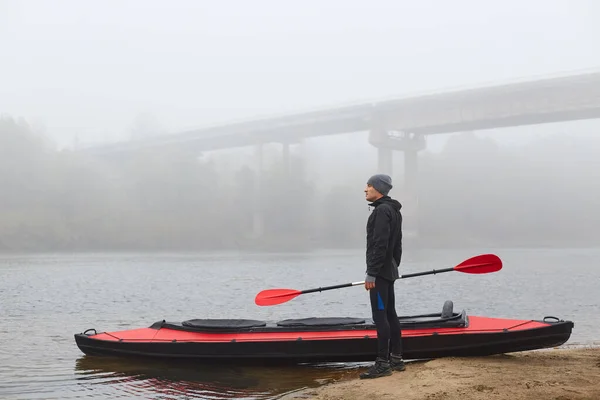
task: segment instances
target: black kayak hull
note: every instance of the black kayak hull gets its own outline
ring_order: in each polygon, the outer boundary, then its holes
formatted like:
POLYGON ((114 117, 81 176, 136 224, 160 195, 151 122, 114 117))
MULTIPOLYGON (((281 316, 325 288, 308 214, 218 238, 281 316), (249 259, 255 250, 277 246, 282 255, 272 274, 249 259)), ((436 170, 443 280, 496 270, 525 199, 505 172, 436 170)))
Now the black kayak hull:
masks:
MULTIPOLYGON (((372 323, 358 319, 341 318, 342 322, 317 318, 309 323, 304 320, 292 320, 291 324, 271 324, 252 320, 244 326, 240 323, 248 320, 226 320, 236 322, 235 326, 216 326, 213 322, 223 320, 192 320, 182 323, 157 322, 150 327, 123 331, 98 333, 93 329, 74 335, 77 346, 84 354, 126 357, 149 357, 167 359, 195 359, 201 361, 230 361, 256 364, 279 363, 348 362, 372 361, 376 357, 377 343, 376 331, 372 323)), ((432 314, 409 317, 401 317, 403 353, 405 359, 428 359, 446 357, 472 357, 556 347, 566 343, 570 338, 574 323, 547 316, 541 320, 517 320, 471 316, 462 313, 432 314)))

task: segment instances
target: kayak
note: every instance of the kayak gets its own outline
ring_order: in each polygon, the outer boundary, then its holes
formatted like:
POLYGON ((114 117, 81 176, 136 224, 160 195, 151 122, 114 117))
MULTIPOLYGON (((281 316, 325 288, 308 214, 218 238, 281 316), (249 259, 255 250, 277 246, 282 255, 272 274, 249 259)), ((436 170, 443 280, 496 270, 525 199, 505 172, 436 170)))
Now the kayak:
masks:
MULTIPOLYGON (((373 361, 376 357, 377 343, 377 333, 372 320, 352 317, 311 317, 298 319, 288 319, 273 322, 249 319, 193 319, 180 322, 159 321, 146 328, 106 332, 98 332, 93 328, 74 335, 77 346, 84 354, 129 357, 182 358, 212 361, 224 361, 247 362, 263 364, 270 361, 292 363, 345 362, 373 361)), ((454 312, 453 302, 449 300, 444 303, 441 313, 398 317, 402 328, 403 354, 405 359, 429 359, 445 357, 459 357, 482 356, 554 347, 564 344, 570 337, 574 323, 550 316, 537 320, 506 319, 467 315, 466 311, 454 312)))

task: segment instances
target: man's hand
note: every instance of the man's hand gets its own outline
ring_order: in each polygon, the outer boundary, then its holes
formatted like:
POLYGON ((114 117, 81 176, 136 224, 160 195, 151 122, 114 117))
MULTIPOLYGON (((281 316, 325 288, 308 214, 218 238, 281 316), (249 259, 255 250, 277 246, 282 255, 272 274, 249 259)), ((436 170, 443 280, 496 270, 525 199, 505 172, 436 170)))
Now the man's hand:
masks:
POLYGON ((365 289, 368 290, 375 288, 375 277, 368 275, 366 275, 365 282, 365 289))

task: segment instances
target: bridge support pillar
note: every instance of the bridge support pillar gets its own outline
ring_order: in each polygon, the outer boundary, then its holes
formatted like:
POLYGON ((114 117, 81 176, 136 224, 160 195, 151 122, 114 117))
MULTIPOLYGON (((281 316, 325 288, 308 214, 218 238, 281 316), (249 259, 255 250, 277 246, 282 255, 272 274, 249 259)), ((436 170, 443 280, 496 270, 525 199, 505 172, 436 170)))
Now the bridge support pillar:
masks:
POLYGON ((263 171, 263 145, 261 144, 256 145, 254 154, 255 158, 255 181, 253 193, 253 221, 252 228, 254 237, 259 237, 263 235, 264 231, 264 218, 262 210, 264 208, 261 200, 263 171))
MULTIPOLYGON (((394 150, 402 151, 404 156, 404 183, 401 191, 397 191, 395 196, 403 204, 404 228, 407 237, 413 236, 417 238, 419 233, 418 180, 418 152, 426 147, 425 139, 424 135, 409 134, 402 132, 391 132, 381 129, 375 129, 370 132, 369 138, 369 142, 378 149, 378 173, 385 173, 393 177, 392 164, 394 150)), ((393 178, 395 188, 399 188, 398 181, 393 178)))
POLYGON ((414 149, 407 149, 403 151, 404 159, 404 188, 403 193, 406 216, 406 220, 405 229, 411 234, 418 236, 419 234, 419 200, 418 177, 418 152, 414 149))
POLYGON ((389 148, 385 148, 379 147, 378 150, 378 173, 383 173, 392 176, 393 174, 393 150, 389 148))
POLYGON ((290 145, 290 143, 288 142, 283 142, 282 145, 282 160, 284 176, 288 177, 290 173, 291 167, 290 145))

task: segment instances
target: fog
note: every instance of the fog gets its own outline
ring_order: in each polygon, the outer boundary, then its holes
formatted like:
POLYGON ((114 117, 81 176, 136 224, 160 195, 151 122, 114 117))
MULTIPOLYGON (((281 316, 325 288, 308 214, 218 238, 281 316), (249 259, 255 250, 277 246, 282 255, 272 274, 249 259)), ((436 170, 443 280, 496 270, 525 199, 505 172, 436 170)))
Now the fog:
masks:
MULTIPOLYGON (((281 165, 281 145, 267 144, 260 189, 257 194, 253 148, 231 149, 194 155, 181 151, 151 150, 135 153, 121 161, 94 157, 77 150, 86 146, 166 135, 209 125, 425 92, 438 91, 600 68, 598 3, 594 1, 540 1, 491 3, 478 1, 430 2, 378 1, 278 2, 118 1, 0 1, 0 251, 193 250, 228 249, 304 250, 322 247, 364 247, 364 227, 369 211, 362 192, 366 179, 377 170, 377 153, 364 132, 313 138, 292 147, 292 166, 288 176, 281 165), (265 233, 258 238, 253 230, 253 211, 262 210, 265 233)), ((599 244, 600 204, 600 121, 590 120, 427 136, 427 149, 419 154, 420 242, 426 246, 592 246, 599 244)), ((395 152, 392 196, 404 202, 402 153, 395 152)))

